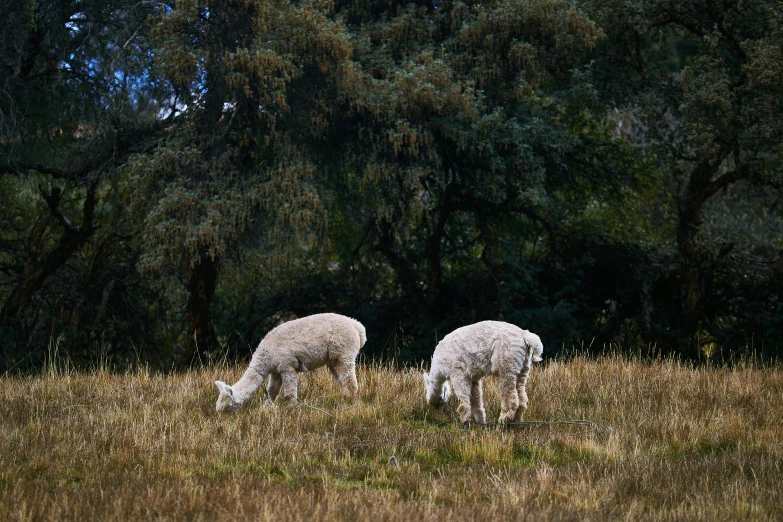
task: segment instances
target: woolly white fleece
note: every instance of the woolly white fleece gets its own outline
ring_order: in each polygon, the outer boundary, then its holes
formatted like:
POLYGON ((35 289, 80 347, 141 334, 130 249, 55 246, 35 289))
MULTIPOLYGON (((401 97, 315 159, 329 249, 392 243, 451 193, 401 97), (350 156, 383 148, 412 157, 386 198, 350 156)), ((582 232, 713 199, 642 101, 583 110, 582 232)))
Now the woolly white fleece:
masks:
POLYGON ((296 373, 327 366, 344 391, 352 395, 358 394, 358 386, 355 373, 355 359, 366 341, 365 327, 359 322, 349 317, 331 313, 324 313, 293 320, 282 324, 270 331, 260 343, 253 355, 248 369, 236 384, 229 386, 221 381, 214 381, 220 391, 216 406, 217 411, 237 411, 271 375, 268 390, 270 400, 274 402, 282 386, 284 397, 296 403, 298 383, 296 373))
POLYGON ((483 403, 481 379, 488 374, 500 377, 501 397, 501 411, 499 422, 518 421, 522 419, 528 406, 528 397, 525 389, 529 376, 531 364, 542 360, 543 346, 538 336, 509 323, 494 321, 484 321, 459 328, 446 336, 437 346, 433 354, 430 373, 423 373, 426 390, 426 400, 430 405, 447 400, 450 392, 446 381, 450 381, 451 386, 460 403, 458 410, 463 423, 469 423, 472 417, 475 422, 486 423, 486 416, 483 403))

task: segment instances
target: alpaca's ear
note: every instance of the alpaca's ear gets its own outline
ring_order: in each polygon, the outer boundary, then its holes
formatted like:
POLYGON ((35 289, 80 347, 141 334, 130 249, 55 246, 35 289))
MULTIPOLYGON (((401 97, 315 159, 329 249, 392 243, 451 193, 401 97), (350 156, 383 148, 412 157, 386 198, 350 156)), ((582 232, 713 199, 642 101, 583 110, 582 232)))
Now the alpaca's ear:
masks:
POLYGON ((427 372, 423 370, 422 375, 423 379, 425 384, 429 385, 429 376, 427 372))
POLYGON ((215 381, 215 383, 219 390, 230 395, 233 395, 232 390, 228 385, 221 381, 215 381))

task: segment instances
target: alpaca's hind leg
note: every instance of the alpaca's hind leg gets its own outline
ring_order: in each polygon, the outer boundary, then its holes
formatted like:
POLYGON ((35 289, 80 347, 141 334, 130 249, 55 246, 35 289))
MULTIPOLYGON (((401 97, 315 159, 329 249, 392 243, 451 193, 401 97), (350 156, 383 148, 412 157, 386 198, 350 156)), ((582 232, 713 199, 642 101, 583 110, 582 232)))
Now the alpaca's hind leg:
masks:
POLYGON ((268 389, 268 401, 274 402, 279 394, 282 384, 282 378, 280 374, 275 374, 271 374, 268 389))
POLYGON ((519 406, 514 417, 514 422, 519 422, 523 421, 525 413, 528 408, 528 404, 529 400, 526 391, 526 386, 529 376, 530 368, 529 366, 523 370, 518 377, 517 384, 517 388, 519 400, 519 406))
POLYGON ((358 394, 358 383, 355 372, 355 360, 353 359, 337 360, 331 368, 333 376, 338 382, 342 391, 348 395, 355 396, 358 394))
POLYGON ((474 422, 481 424, 486 424, 486 414, 483 403, 483 395, 482 382, 480 379, 471 383, 471 411, 474 422))
POLYGON ((465 376, 457 374, 458 375, 452 375, 450 380, 454 395, 457 397, 459 404, 457 411, 460 416, 463 426, 469 425, 471 418, 471 393, 472 383, 465 376))
POLYGON ((507 374, 501 376, 500 388, 501 400, 501 412, 498 421, 500 424, 513 420, 519 405, 519 401, 517 387, 517 374, 507 374))
POLYGON ((289 369, 280 373, 283 391, 283 397, 292 403, 296 403, 298 398, 298 383, 295 370, 289 369))

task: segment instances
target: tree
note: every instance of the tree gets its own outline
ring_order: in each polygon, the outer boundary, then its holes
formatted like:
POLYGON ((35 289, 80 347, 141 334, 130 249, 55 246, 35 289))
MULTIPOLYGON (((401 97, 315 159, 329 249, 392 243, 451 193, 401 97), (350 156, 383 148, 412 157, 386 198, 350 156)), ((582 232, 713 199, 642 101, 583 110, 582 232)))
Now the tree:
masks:
MULTIPOLYGON (((557 264, 559 236, 567 235, 569 220, 609 194, 616 196, 633 180, 623 168, 627 159, 623 145, 611 138, 611 122, 592 87, 588 52, 602 36, 601 30, 572 3, 548 0, 527 2, 500 1, 477 4, 461 2, 414 3, 378 2, 339 4, 335 7, 355 38, 357 48, 340 118, 331 120, 332 147, 344 166, 340 192, 350 199, 342 213, 363 222, 361 244, 352 251, 362 259, 379 252, 391 268, 407 302, 424 310, 429 328, 446 319, 451 326, 456 319, 442 297, 449 270, 465 286, 455 267, 469 267, 473 274, 487 277, 500 269, 504 252, 541 248, 540 235, 545 237, 543 251, 551 254, 549 264, 557 264), (355 202, 360 193, 363 212, 349 209, 355 202)), ((481 314, 498 317, 500 297, 493 296, 494 305, 481 314)))
MULTIPOLYGON (((0 67, 0 173, 11 190, 3 196, 11 219, 3 236, 6 258, 0 295, 0 329, 7 327, 29 309, 45 284, 93 239, 100 219, 102 191, 128 153, 141 148, 156 125, 156 84, 141 80, 148 74, 150 62, 144 48, 147 32, 144 22, 154 4, 123 1, 98 2, 26 0, 7 4, 0 39, 3 50, 0 67)), ((35 321, 26 327, 36 329, 35 321)))
POLYGON ((777 2, 760 0, 740 3, 695 0, 687 2, 588 2, 588 10, 606 30, 608 37, 597 52, 604 81, 602 87, 613 105, 626 109, 641 108, 648 141, 654 150, 662 169, 670 172, 675 185, 677 217, 674 241, 677 256, 681 309, 680 331, 690 337, 696 335, 705 316, 705 302, 712 294, 714 267, 726 259, 735 247, 732 241, 719 242, 714 246, 700 242, 705 206, 715 195, 739 183, 781 189, 783 178, 779 161, 783 134, 781 93, 780 78, 781 34, 781 8, 777 2))
POLYGON ((152 274, 180 276, 187 292, 186 314, 188 346, 184 360, 192 360, 197 348, 213 344, 210 309, 218 282, 220 266, 233 253, 244 234, 266 234, 268 246, 280 257, 317 231, 322 209, 310 141, 327 107, 328 85, 335 82, 342 62, 350 56, 351 49, 341 24, 329 19, 329 10, 311 2, 298 6, 285 1, 231 1, 199 2, 186 0, 160 10, 153 27, 158 75, 173 86, 172 117, 166 136, 153 151, 136 156, 126 169, 135 214, 143 217, 143 241, 146 251, 141 268, 152 274), (305 127, 316 123, 314 131, 305 127))

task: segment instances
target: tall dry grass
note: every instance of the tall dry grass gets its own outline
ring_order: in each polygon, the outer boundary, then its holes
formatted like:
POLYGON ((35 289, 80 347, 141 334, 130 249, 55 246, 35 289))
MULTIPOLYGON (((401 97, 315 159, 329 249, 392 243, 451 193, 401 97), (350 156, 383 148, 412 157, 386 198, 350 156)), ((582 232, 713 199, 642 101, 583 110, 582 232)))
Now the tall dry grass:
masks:
MULTIPOLYGON (((260 394, 235 415, 219 415, 213 410, 217 392, 213 379, 235 380, 244 368, 215 368, 168 376, 142 371, 129 374, 52 372, 38 377, 0 379, 0 520, 352 520, 515 519, 598 520, 640 519, 763 520, 783 519, 783 377, 779 369, 747 366, 731 369, 684 367, 672 362, 646 363, 613 357, 598 360, 578 359, 535 366, 529 384, 530 405, 527 420, 588 419, 606 428, 591 431, 579 426, 540 426, 503 431, 475 426, 465 433, 449 409, 429 409, 423 403, 423 388, 418 372, 370 366, 359 369, 360 399, 353 402, 343 399, 325 369, 300 376, 300 405, 264 408, 260 394), (400 468, 388 462, 394 454, 400 468)), ((497 382, 490 378, 484 387, 489 419, 498 418, 497 382)))

